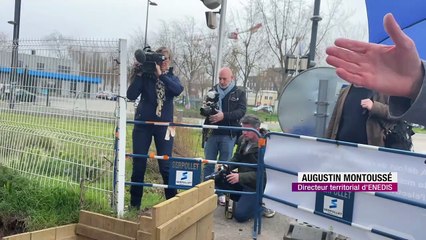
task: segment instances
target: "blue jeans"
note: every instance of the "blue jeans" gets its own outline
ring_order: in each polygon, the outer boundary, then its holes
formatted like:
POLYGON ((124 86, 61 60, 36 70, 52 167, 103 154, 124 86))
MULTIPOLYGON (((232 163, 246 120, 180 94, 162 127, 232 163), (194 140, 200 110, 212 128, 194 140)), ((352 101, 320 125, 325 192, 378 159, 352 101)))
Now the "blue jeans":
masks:
MULTIPOLYGON (((251 194, 249 195, 241 195, 239 199, 235 204, 233 210, 233 216, 237 222, 245 222, 254 217, 255 216, 255 212, 257 200, 255 194, 251 194)), ((243 187, 242 191, 247 192, 253 191, 253 189, 248 189, 250 188, 243 187)))
MULTIPOLYGON (((234 219, 238 222, 245 222, 254 217, 256 212, 256 205, 257 201, 256 194, 230 194, 230 198, 234 201, 233 211, 233 215, 234 219)), ((248 192, 252 192, 256 191, 251 188, 244 186, 239 183, 231 184, 225 180, 224 180, 219 177, 216 177, 215 182, 216 188, 224 190, 230 190, 248 192)))
MULTIPOLYGON (((229 135, 210 135, 205 143, 204 148, 205 158, 209 160, 213 160, 228 161, 232 158, 233 150, 235 143, 236 137, 232 137, 229 135), (219 159, 217 157, 219 153, 219 159)), ((204 177, 210 175, 214 172, 215 168, 215 164, 205 164, 203 171, 204 177)))

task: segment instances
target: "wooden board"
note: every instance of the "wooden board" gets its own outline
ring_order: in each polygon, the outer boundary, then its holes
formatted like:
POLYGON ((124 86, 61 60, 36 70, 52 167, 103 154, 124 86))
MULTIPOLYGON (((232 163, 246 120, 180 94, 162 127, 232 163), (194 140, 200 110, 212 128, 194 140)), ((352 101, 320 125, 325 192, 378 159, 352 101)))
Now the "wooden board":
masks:
POLYGON ((76 231, 77 235, 81 235, 90 238, 97 240, 106 240, 104 239, 113 240, 136 240, 136 238, 134 238, 112 232, 107 231, 103 229, 90 226, 82 224, 77 224, 76 229, 76 231))
POLYGON ((213 195, 189 209, 181 214, 177 215, 166 223, 158 227, 157 228, 157 239, 164 240, 172 239, 175 236, 192 225, 205 216, 209 214, 215 210, 217 206, 217 195, 213 195))

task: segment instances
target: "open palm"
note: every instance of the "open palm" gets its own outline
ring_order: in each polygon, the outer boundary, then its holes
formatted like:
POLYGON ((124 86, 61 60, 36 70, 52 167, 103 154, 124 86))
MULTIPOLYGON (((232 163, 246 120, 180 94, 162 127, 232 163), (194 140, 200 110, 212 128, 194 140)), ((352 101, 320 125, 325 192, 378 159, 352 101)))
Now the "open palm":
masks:
POLYGON ((326 59, 329 64, 336 67, 336 72, 341 78, 350 82, 356 85, 365 87, 392 96, 401 96, 412 97, 416 95, 420 86, 424 74, 421 65, 422 64, 413 41, 402 31, 391 14, 387 14, 384 18, 384 23, 385 29, 395 44, 394 46, 389 46, 346 39, 336 39, 335 46, 329 47, 326 51, 329 56, 326 59))

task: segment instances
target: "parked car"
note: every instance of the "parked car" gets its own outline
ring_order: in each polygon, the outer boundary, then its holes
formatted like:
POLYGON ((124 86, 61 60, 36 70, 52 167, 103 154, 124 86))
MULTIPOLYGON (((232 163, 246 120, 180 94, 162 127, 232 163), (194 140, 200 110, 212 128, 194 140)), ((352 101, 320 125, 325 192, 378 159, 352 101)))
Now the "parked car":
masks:
POLYGON ((16 89, 14 95, 15 93, 15 98, 17 102, 35 102, 36 98, 36 94, 35 94, 23 89, 16 89))
POLYGON ((273 111, 273 110, 272 106, 264 105, 259 105, 261 106, 254 107, 253 110, 257 112, 257 111, 266 112, 271 114, 273 111))
POLYGON ((96 93, 95 97, 99 99, 112 100, 114 101, 117 100, 117 95, 111 92, 107 91, 101 91, 97 93, 96 93))

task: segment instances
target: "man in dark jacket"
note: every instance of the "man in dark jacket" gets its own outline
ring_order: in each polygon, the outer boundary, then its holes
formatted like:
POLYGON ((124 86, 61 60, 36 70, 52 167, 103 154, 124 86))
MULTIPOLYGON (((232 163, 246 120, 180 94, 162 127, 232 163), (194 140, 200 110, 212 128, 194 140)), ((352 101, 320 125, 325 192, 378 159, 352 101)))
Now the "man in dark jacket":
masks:
POLYGON ((400 120, 405 120, 409 122, 426 125, 426 89, 425 62, 421 60, 414 41, 404 32, 396 21, 392 14, 389 13, 385 15, 383 23, 386 31, 395 44, 391 46, 380 44, 368 43, 347 39, 337 39, 334 46, 327 48, 327 52, 328 56, 326 60, 330 65, 335 66, 337 75, 343 79, 350 82, 391 96, 389 102, 389 109, 391 117, 400 120))
POLYGON ((384 140, 384 127, 390 128, 396 124, 389 119, 388 97, 382 94, 376 93, 365 88, 350 85, 342 89, 339 96, 332 114, 326 134, 326 138, 327 138, 356 143, 373 145, 382 147, 385 145, 384 140))
MULTIPOLYGON (((256 191, 257 169, 252 167, 230 164, 229 169, 230 173, 226 175, 226 182, 216 178, 215 181, 216 187, 220 189, 231 190, 235 190, 247 192, 252 192, 256 191), (233 172, 232 170, 237 169, 238 167, 238 172, 233 172)), ((254 131, 243 131, 242 136, 238 139, 237 148, 230 162, 234 162, 256 164, 258 163, 258 144, 259 136, 254 131)), ((234 197, 235 203, 233 210, 233 217, 239 222, 245 222, 254 216, 257 202, 256 199, 256 195, 249 195, 245 194, 235 198, 234 197)), ((241 121, 242 127, 249 128, 253 128, 260 131, 260 121, 256 116, 246 115, 241 121)), ((263 215, 266 217, 273 217, 276 212, 263 206, 263 215)), ((266 184, 266 172, 263 179, 264 187, 266 184)))
MULTIPOLYGON (((135 120, 148 121, 173 122, 173 98, 179 95, 183 91, 183 87, 178 77, 174 75, 171 68, 169 68, 171 55, 169 48, 161 47, 156 52, 164 55, 165 59, 160 65, 156 65, 156 70, 154 73, 136 72, 132 78, 132 82, 127 91, 127 98, 134 101, 140 94, 141 98, 135 113, 135 120)), ((135 125, 133 132, 133 153, 138 154, 147 154, 153 137, 156 145, 157 155, 172 155, 173 141, 173 136, 168 135, 168 126, 135 125)), ((131 179, 132 182, 143 182, 146 169, 146 158, 133 157, 133 169, 131 179)), ((141 205, 141 201, 143 193, 143 186, 131 186, 131 200, 130 205, 135 208, 139 209, 141 205)), ((164 160, 158 160, 159 167, 164 183, 168 184, 169 172, 169 162, 164 160)), ((177 193, 176 189, 165 189, 165 195, 166 199, 174 197, 177 193)))
MULTIPOLYGON (((245 92, 237 87, 231 69, 226 66, 219 71, 219 84, 215 85, 213 89, 219 94, 219 100, 218 104, 219 108, 218 113, 205 118, 205 124, 210 124, 222 126, 240 126, 239 121, 245 115, 247 102, 245 92)), ((232 157, 232 153, 238 132, 230 130, 217 129, 211 130, 204 129, 204 133, 206 136, 206 140, 204 143, 205 158, 211 160, 217 160, 218 155, 220 161, 227 161, 232 157)), ((205 165, 203 171, 205 176, 211 175, 214 171, 214 165, 210 164, 211 165, 205 165)), ((219 203, 224 204, 224 196, 219 196, 219 203)))

